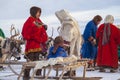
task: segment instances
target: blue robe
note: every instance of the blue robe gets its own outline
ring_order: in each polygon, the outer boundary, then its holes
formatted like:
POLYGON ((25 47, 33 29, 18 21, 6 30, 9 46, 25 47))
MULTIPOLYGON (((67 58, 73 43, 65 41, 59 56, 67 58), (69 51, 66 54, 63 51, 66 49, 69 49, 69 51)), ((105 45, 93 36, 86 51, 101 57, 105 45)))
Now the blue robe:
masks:
POLYGON ((58 47, 58 50, 57 48, 56 53, 53 53, 54 46, 52 46, 51 48, 50 46, 48 57, 47 55, 48 60, 50 58, 63 57, 67 57, 68 56, 64 48, 60 47, 58 47))
POLYGON ((81 49, 81 54, 82 58, 84 58, 95 59, 97 55, 97 46, 92 45, 92 43, 88 40, 91 36, 95 38, 96 40, 96 36, 97 26, 93 21, 94 20, 91 21, 87 24, 85 29, 84 32, 83 36, 84 40, 84 42, 81 49))

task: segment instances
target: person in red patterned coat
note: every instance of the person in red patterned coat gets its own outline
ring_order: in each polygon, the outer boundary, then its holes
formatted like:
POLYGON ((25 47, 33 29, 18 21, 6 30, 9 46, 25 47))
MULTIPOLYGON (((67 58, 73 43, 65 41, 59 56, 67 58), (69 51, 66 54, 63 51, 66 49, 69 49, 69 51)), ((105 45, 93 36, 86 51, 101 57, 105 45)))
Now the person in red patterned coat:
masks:
MULTIPOLYGON (((33 7, 30 8, 30 15, 31 15, 26 21, 23 26, 22 33, 22 35, 25 41, 26 41, 25 52, 26 57, 31 61, 35 61, 39 60, 39 55, 42 54, 42 48, 41 44, 45 44, 48 39, 48 38, 45 28, 44 24, 39 18, 41 14, 41 9, 38 7, 33 6, 33 7)), ((29 77, 30 69, 26 69, 24 72, 23 80, 29 80, 29 77)), ((37 75, 41 75, 41 70, 38 70, 36 74, 37 75)))

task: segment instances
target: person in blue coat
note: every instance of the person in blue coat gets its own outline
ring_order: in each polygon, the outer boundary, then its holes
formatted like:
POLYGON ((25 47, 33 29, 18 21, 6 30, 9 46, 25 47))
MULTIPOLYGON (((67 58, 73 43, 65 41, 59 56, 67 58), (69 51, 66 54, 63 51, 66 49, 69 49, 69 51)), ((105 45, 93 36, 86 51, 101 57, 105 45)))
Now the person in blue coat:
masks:
POLYGON ((54 46, 50 47, 48 57, 47 55, 47 59, 51 58, 62 57, 67 57, 68 56, 64 48, 63 49, 64 45, 63 47, 64 42, 63 38, 61 36, 57 36, 54 41, 54 46))
MULTIPOLYGON (((47 59, 61 57, 67 57, 68 55, 65 50, 64 48, 67 47, 63 45, 64 43, 64 41, 62 37, 60 36, 59 36, 55 38, 54 42, 54 46, 50 47, 48 57, 47 55, 47 59)), ((71 72, 72 71, 67 71, 66 74, 65 72, 63 76, 69 76, 71 74, 71 76, 75 76, 76 75, 76 71, 74 70, 71 72)))
POLYGON ((101 16, 97 15, 89 22, 88 23, 86 26, 83 34, 84 42, 81 49, 81 56, 82 58, 86 58, 90 59, 90 62, 88 63, 92 64, 95 59, 96 59, 97 53, 96 37, 97 25, 101 22, 102 18, 101 16))

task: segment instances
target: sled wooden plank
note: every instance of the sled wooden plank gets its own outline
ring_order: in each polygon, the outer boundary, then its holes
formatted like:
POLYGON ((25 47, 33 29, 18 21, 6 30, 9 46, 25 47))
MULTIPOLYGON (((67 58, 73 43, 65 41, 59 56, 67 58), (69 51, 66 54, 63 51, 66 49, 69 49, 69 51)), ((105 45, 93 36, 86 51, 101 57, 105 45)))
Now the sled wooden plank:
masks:
POLYGON ((85 64, 84 67, 83 74, 83 78, 85 78, 86 70, 87 64, 85 64))
MULTIPOLYGON (((80 77, 69 77, 65 76, 67 77, 63 76, 62 79, 68 79, 81 80, 99 80, 103 78, 101 77, 84 77, 86 78, 80 77)), ((58 77, 50 76, 47 78, 52 80, 53 79, 57 79, 58 80, 60 78, 58 77)), ((44 77, 36 76, 38 77, 33 77, 36 79, 44 79, 44 77)))
POLYGON ((47 80, 52 69, 52 67, 50 67, 48 71, 47 76, 46 75, 45 80, 47 80))
POLYGON ((25 66, 23 66, 19 76, 18 75, 18 80, 20 80, 20 78, 22 75, 25 69, 25 66))
MULTIPOLYGON (((30 69, 35 67, 35 63, 31 62, 27 62, 23 64, 22 65, 22 69, 19 76, 18 75, 18 80, 20 80, 20 78, 24 72, 25 69, 30 69)), ((33 75, 34 77, 34 74, 33 75)))
POLYGON ((3 62, 5 63, 0 62, 0 65, 10 65, 8 64, 15 65, 21 65, 27 62, 3 62))
MULTIPOLYGON (((44 67, 41 69, 44 69, 44 72, 43 76, 41 77, 45 79, 46 76, 46 78, 47 79, 48 77, 49 79, 49 73, 50 75, 51 70, 49 71, 47 75, 45 76, 46 70, 45 69, 48 69, 52 68, 54 70, 56 70, 56 78, 58 76, 58 72, 59 70, 58 69, 64 70, 65 67, 67 67, 67 68, 72 70, 73 67, 74 69, 74 64, 70 65, 63 66, 62 64, 56 64, 56 65, 44 67)), ((27 69, 30 68, 34 68, 36 64, 35 62, 27 62, 22 65, 27 69)), ((83 74, 83 78, 85 78, 86 70, 86 65, 81 65, 83 64, 79 65, 79 67, 84 66, 83 74)), ((81 60, 77 61, 77 63, 79 63, 83 62, 87 63, 85 59, 85 61, 81 60)), ((62 77, 61 78, 65 76, 61 76, 58 78, 62 77)), ((71 76, 68 77, 71 78, 71 76)), ((32 77, 34 77, 33 75, 32 77)), ((66 71, 66 70, 65 69, 65 71, 66 71)))

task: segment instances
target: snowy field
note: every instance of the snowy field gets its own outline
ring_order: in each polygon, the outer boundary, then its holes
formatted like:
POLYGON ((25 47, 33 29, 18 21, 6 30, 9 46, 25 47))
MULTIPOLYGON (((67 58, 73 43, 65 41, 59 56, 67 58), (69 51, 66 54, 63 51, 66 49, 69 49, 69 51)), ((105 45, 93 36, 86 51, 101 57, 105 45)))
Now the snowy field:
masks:
MULTIPOLYGON (((101 77, 103 78, 99 80, 116 80, 120 79, 120 71, 119 71, 115 73, 110 73, 108 72, 104 73, 98 72, 98 70, 94 71, 87 71, 86 73, 86 77, 101 77)), ((14 75, 14 72, 13 74, 7 66, 6 65, 5 70, 1 71, 0 72, 0 80, 17 80, 17 77, 19 76, 14 75)), ((78 76, 82 77, 83 73, 83 67, 79 67, 81 68, 77 69, 77 76, 78 76)), ((19 67, 15 67, 15 70, 19 72, 21 68, 21 66, 17 66, 19 67)), ((52 72, 51 71, 50 76, 54 76, 55 72, 53 69, 52 72)), ((34 79, 37 80, 39 79, 34 79)), ((22 80, 22 78, 20 79, 22 80)), ((31 71, 32 73, 32 70, 31 71)), ((43 78, 43 80, 44 80, 44 79, 43 78)))
MULTIPOLYGON (((42 8, 42 14, 41 19, 44 23, 48 25, 48 29, 47 32, 50 37, 52 33, 52 26, 54 29, 54 33, 53 37, 55 37, 58 35, 57 28, 61 25, 59 21, 56 17, 54 13, 56 13, 54 12, 61 9, 65 9, 68 10, 71 14, 78 22, 80 26, 80 30, 81 34, 82 34, 87 23, 89 21, 96 15, 98 14, 102 16, 103 18, 107 15, 110 14, 114 16, 115 20, 115 25, 120 25, 120 0, 83 0, 62 0, 0 0, 0 9, 1 13, 0 14, 0 27, 4 32, 6 36, 6 37, 10 37, 10 28, 11 24, 14 24, 17 29, 19 29, 20 33, 22 30, 22 28, 25 21, 29 15, 29 8, 32 6, 38 6, 42 8), (72 8, 71 6, 72 4, 72 8), (53 4, 54 3, 56 4, 53 4)), ((87 71, 86 73, 86 77, 102 77, 102 79, 100 80, 120 80, 120 72, 118 69, 118 72, 114 73, 110 73, 108 72, 104 73, 100 73, 97 69, 96 71, 87 71)), ((5 66, 5 69, 1 71, 0 72, 0 80, 17 80, 17 77, 19 76, 14 75, 9 68, 10 67, 5 66)), ((83 73, 83 67, 82 67, 78 69, 77 70, 77 76, 78 76, 82 77, 83 73)), ((22 66, 14 66, 14 69, 19 72, 20 72, 22 66)), ((52 71, 50 75, 54 77, 55 71, 52 71)), ((24 50, 24 45, 23 47, 23 52, 24 50)), ((103 23, 104 21, 100 22, 103 23)), ((22 60, 24 60, 23 58, 22 60)))
MULTIPOLYGON (((104 72, 99 72, 98 70, 92 71, 87 71, 86 73, 86 77, 101 77, 103 78, 99 80, 120 80, 120 69, 119 71, 120 67, 118 70, 118 72, 114 73, 109 73, 109 70, 106 70, 105 74, 104 72)), ((0 71, 0 80, 17 80, 17 78, 18 76, 13 73, 9 68, 10 67, 6 66, 5 65, 4 70, 0 71)), ((76 72, 76 76, 81 77, 83 76, 83 67, 81 67, 77 69, 76 72)), ((13 67, 15 68, 13 69, 19 73, 21 70, 22 65, 21 67, 21 65, 17 65, 17 66, 14 65, 13 67)), ((55 76, 55 72, 53 69, 50 74, 50 76, 55 76)), ((24 56, 20 57, 23 58, 19 61, 24 61, 26 60, 22 57, 24 56)), ((59 73, 60 76, 61 72, 61 70, 59 73)), ((34 70, 31 70, 31 74, 32 72, 34 70)), ((34 79, 37 80, 39 79, 34 79)), ((20 79, 22 80, 22 78, 20 79)))
MULTIPOLYGON (((115 73, 111 73, 107 72, 108 73, 102 73, 98 72, 98 70, 94 71, 87 71, 86 73, 86 77, 102 77, 102 79, 100 80, 116 80, 120 79, 120 71, 119 71, 115 73)), ((53 27, 54 29, 54 35, 53 35, 54 37, 58 35, 57 29, 59 25, 60 27, 60 24, 58 20, 57 20, 55 16, 49 16, 49 20, 50 20, 52 21, 48 21, 47 24, 49 25, 48 28, 47 32, 50 37, 52 33, 51 34, 52 28, 53 27)), ((13 74, 15 73, 12 73, 8 67, 7 68, 7 65, 3 71, 0 71, 0 80, 17 80, 17 77, 19 77, 13 74)), ((13 21, 15 20, 11 20, 7 21, 9 20, 1 21, 0 20, 1 24, 2 25, 9 26, 12 24, 10 23, 15 23, 15 27, 19 29, 21 32, 21 28, 23 28, 19 26, 22 26, 25 20, 25 19, 23 20, 19 20, 13 21), (4 22, 9 22, 5 24, 4 22)), ((80 30, 82 34, 83 33, 86 22, 86 21, 81 22, 83 21, 78 21, 80 26, 80 30)), ((83 73, 83 69, 82 67, 78 69, 77 72, 77 76, 78 76, 82 77, 83 73)), ((11 27, 7 28, 2 27, 2 28, 5 32, 6 35, 10 36, 9 32, 8 32, 10 28, 11 27)), ((19 72, 20 72, 21 68, 21 66, 17 66, 19 67, 15 67, 15 70, 19 72)), ((52 71, 50 75, 53 76, 54 76, 55 72, 56 71, 52 71)), ((79 18, 75 17, 75 14, 80 14, 78 13, 72 13, 77 20, 79 18)), ((48 20, 44 17, 42 17, 42 20, 44 21, 48 20)), ((24 46, 23 49, 24 51, 24 46)), ((35 80, 37 80, 36 78, 35 80)))
MULTIPOLYGON (((102 79, 100 80, 116 80, 120 79, 120 71, 119 71, 115 73, 107 73, 109 72, 105 73, 102 73, 98 72, 98 70, 94 71, 87 71, 86 73, 86 77, 102 77, 102 79)), ((9 32, 8 32, 10 28, 11 23, 15 23, 15 27, 19 29, 21 32, 21 28, 23 28, 19 26, 22 26, 25 20, 25 19, 23 20, 19 20, 13 21, 15 20, 11 20, 7 21, 9 20, 1 21, 0 21, 2 26, 3 25, 4 25, 2 28, 5 32, 6 35, 10 36, 9 32), (4 26, 10 26, 8 28, 4 28, 4 26), (5 24, 4 22, 9 22, 5 24)), ((60 24, 58 20, 57 20, 55 16, 49 16, 49 20, 51 20, 50 22, 48 21, 47 24, 49 25, 48 28, 47 32, 50 37, 52 33, 51 30, 52 32, 52 26, 54 29, 54 35, 53 35, 54 37, 58 35, 57 29, 59 25, 60 27, 60 24)), ((14 75, 14 72, 13 74, 7 66, 6 66, 4 70, 2 71, 0 71, 0 80, 17 80, 17 77, 19 76, 14 75)), ((87 21, 83 21, 82 23, 82 21, 78 21, 80 26, 80 30, 82 34, 83 33, 85 26, 85 25, 87 21)), ((81 68, 77 70, 77 76, 81 76, 82 78, 83 73, 83 69, 81 66, 81 68)), ((20 72, 21 68, 21 66, 17 67, 15 67, 15 70, 19 72, 20 72)), ((51 71, 53 72, 49 75, 54 76, 55 72, 56 71, 51 71)), ((46 21, 47 19, 44 17, 42 17, 43 21, 46 21)), ((71 13, 74 15, 75 15, 75 13, 71 13)), ((78 18, 74 16, 76 19, 78 18)), ((24 46, 23 49, 24 51, 24 46)), ((36 78, 35 80, 37 80, 36 78)))

